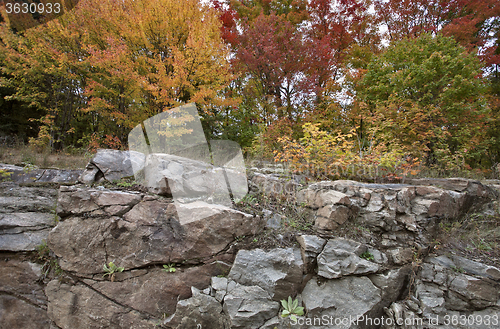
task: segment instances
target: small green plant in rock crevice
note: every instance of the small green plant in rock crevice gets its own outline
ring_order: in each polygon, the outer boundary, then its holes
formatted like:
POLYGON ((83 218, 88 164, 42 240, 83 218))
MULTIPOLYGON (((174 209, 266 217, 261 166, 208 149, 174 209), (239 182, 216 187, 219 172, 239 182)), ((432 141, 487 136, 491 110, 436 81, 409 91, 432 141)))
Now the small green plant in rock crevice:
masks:
POLYGON ((116 182, 116 185, 120 187, 126 188, 131 187, 138 184, 135 180, 129 181, 131 180, 125 180, 127 179, 123 178, 122 179, 116 182))
POLYGON ((10 180, 10 176, 12 175, 12 172, 8 172, 8 171, 4 169, 0 169, 0 182, 5 180, 6 181, 10 180))
POLYGON ((171 263, 163 265, 164 269, 162 270, 169 273, 172 273, 176 272, 175 264, 171 263))
POLYGON ((281 316, 284 317, 290 316, 291 320, 293 321, 297 321, 297 320, 296 316, 300 316, 304 315, 304 308, 298 306, 298 299, 292 300, 292 299, 289 295, 288 300, 281 300, 281 303, 283 307, 283 310, 281 316))
POLYGON ((454 272, 459 273, 463 273, 461 274, 465 273, 465 271, 462 267, 451 266, 451 268, 454 272))
POLYGON ((360 255, 360 257, 369 261, 373 261, 374 259, 374 255, 368 251, 366 251, 360 255))
POLYGON ((110 262, 106 265, 105 263, 103 266, 104 271, 107 272, 102 276, 104 277, 108 275, 110 277, 111 281, 114 281, 115 275, 115 273, 124 271, 124 269, 125 268, 116 266, 113 262, 110 262))
POLYGON ((34 165, 33 162, 23 162, 23 172, 27 174, 31 173, 32 172, 37 169, 37 166, 34 165))
POLYGON ((39 262, 43 262, 42 270, 42 274, 40 277, 41 282, 48 277, 52 270, 56 276, 61 276, 64 272, 59 265, 58 261, 50 250, 45 240, 44 239, 40 245, 36 246, 37 260, 39 262))

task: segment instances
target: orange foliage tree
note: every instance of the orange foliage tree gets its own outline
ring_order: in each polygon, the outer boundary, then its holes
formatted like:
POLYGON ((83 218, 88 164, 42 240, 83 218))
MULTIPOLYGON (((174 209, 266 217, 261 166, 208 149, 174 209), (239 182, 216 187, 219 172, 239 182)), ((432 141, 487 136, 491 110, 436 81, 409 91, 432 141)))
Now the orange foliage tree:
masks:
POLYGON ((214 115, 220 107, 237 105, 237 101, 220 93, 233 79, 229 69, 229 52, 220 35, 220 22, 214 9, 201 4, 196 0, 188 0, 181 3, 173 0, 104 1, 82 0, 74 10, 42 26, 28 30, 22 35, 13 36, 6 26, 2 27, 2 45, 0 50, 5 56, 4 69, 8 75, 7 83, 16 89, 15 98, 29 103, 43 112, 41 124, 50 126, 42 131, 49 133, 51 143, 54 147, 75 144, 77 140, 89 142, 106 136, 117 137, 123 144, 130 129, 148 117, 181 104, 195 102, 199 105, 202 116, 214 115))

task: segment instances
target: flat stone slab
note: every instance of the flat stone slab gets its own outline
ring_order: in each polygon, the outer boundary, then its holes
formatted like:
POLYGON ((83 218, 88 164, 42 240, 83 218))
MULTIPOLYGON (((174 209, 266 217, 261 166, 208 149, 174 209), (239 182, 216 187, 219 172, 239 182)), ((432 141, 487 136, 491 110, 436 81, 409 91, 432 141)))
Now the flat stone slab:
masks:
POLYGON ((83 173, 83 170, 47 169, 40 169, 36 168, 31 170, 23 167, 5 164, 0 164, 0 170, 5 170, 12 173, 7 180, 18 184, 37 183, 53 183, 76 184, 80 175, 83 173))

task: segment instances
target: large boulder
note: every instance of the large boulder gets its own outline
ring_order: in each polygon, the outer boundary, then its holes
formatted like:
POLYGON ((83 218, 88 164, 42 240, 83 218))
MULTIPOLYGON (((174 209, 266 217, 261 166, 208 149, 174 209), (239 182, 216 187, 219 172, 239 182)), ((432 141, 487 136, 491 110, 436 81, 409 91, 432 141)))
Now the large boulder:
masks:
POLYGON ((217 200, 218 204, 230 205, 231 201, 229 192, 231 192, 236 199, 241 199, 248 191, 246 176, 245 172, 232 169, 214 166, 208 163, 174 155, 168 154, 149 154, 146 158, 144 169, 144 185, 148 187, 150 192, 162 195, 171 196, 176 199, 185 198, 197 198, 203 200, 217 200))
POLYGON ((138 162, 139 166, 143 165, 145 159, 144 155, 138 152, 130 151, 125 151, 106 149, 98 149, 97 152, 89 162, 85 169, 79 178, 79 181, 88 184, 102 180, 106 180, 110 182, 118 181, 122 178, 127 177, 134 176, 133 162, 138 162))
POLYGON ((60 199, 65 200, 60 208, 61 216, 67 215, 50 233, 48 243, 51 249, 60 259, 60 266, 67 271, 90 274, 102 273, 103 264, 113 261, 118 266, 130 269, 158 263, 181 262, 196 264, 208 259, 221 252, 238 236, 249 236, 257 233, 262 227, 261 219, 221 205, 209 204, 199 201, 187 204, 174 204, 170 200, 117 191, 70 188, 62 188, 60 199), (73 210, 64 206, 65 203, 75 205, 73 210), (184 214, 180 219, 177 215, 177 211, 184 214))

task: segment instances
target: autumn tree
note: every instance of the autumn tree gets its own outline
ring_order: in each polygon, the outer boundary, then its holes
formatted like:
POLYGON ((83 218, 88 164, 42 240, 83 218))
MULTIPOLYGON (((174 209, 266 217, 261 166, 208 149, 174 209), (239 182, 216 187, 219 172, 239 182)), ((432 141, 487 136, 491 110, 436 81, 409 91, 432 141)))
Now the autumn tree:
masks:
POLYGON ((67 143, 81 121, 86 122, 90 128, 78 129, 80 139, 92 133, 98 139, 108 135, 119 137, 123 143, 129 130, 147 117, 181 104, 195 102, 199 105, 202 116, 210 117, 222 106, 235 105, 234 100, 219 93, 231 82, 228 60, 228 47, 223 43, 220 33, 220 23, 214 10, 191 0, 180 3, 170 0, 117 2, 112 0, 98 1, 82 0, 75 10, 45 25, 27 31, 22 38, 20 47, 9 45, 2 48, 9 64, 6 69, 12 73, 9 84, 16 87, 16 99, 32 100, 30 104, 46 113, 43 123, 52 140, 67 143))
POLYGON ((401 1, 391 0, 387 1, 377 0, 375 5, 378 21, 386 27, 386 34, 389 39, 395 41, 410 37, 417 37, 423 33, 442 33, 447 36, 452 36, 463 46, 472 51, 480 50, 480 54, 487 57, 498 48, 499 44, 497 39, 500 25, 500 3, 495 0, 405 0, 401 1))
POLYGON ((243 19, 247 22, 251 22, 261 15, 267 16, 272 15, 280 16, 289 22, 293 25, 298 25, 309 17, 306 9, 308 1, 304 0, 253 0, 249 1, 241 0, 228 0, 231 7, 237 14, 240 19, 243 19))
POLYGON ((359 91, 360 98, 366 105, 365 118, 373 120, 373 124, 378 127, 380 142, 403 149, 414 156, 425 155, 427 165, 466 161, 473 163, 479 161, 486 146, 482 142, 482 135, 487 125, 489 112, 483 94, 485 85, 480 76, 480 63, 475 55, 470 55, 451 38, 440 36, 432 37, 429 33, 412 40, 404 40, 393 44, 381 55, 373 58, 362 81, 359 91))

